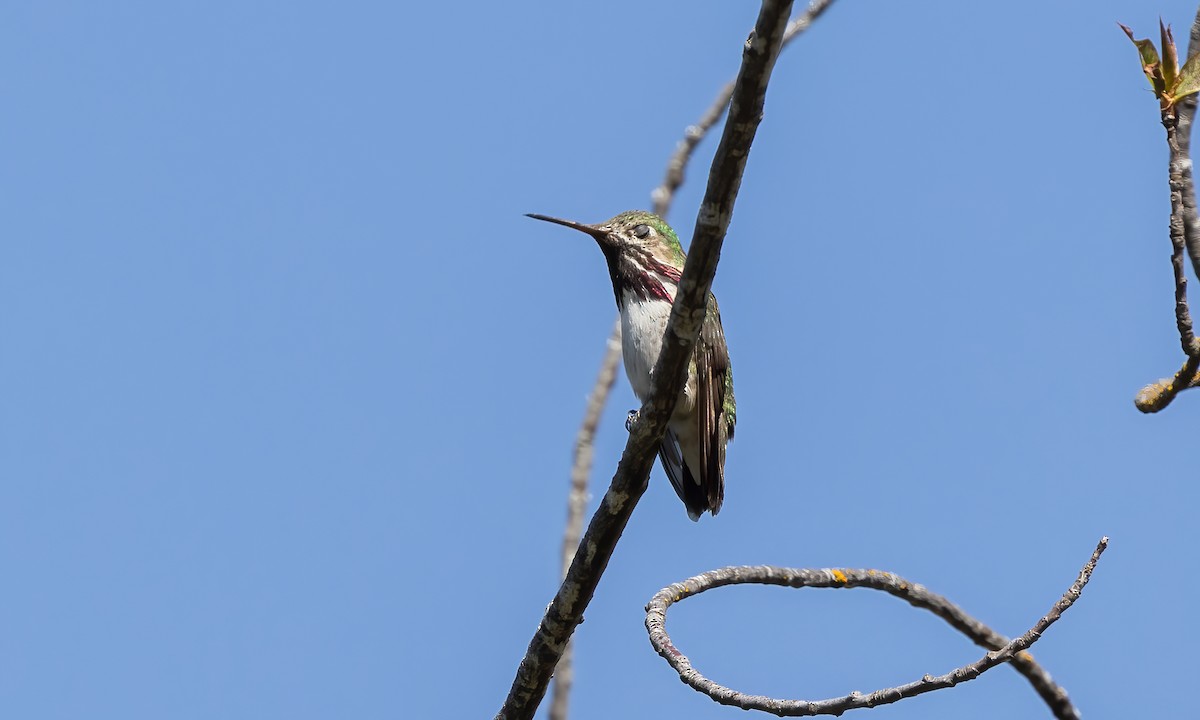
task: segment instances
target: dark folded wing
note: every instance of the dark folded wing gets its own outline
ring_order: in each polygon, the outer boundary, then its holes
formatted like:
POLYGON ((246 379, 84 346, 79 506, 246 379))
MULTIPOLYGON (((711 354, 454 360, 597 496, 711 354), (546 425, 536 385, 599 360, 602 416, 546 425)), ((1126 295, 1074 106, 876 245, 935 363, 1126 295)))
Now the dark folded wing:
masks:
POLYGON ((729 359, 727 347, 715 299, 710 295, 707 312, 695 354, 695 364, 697 376, 697 418, 700 449, 700 483, 707 500, 707 507, 715 516, 723 502, 724 486, 723 471, 727 438, 727 425, 724 413, 729 359))

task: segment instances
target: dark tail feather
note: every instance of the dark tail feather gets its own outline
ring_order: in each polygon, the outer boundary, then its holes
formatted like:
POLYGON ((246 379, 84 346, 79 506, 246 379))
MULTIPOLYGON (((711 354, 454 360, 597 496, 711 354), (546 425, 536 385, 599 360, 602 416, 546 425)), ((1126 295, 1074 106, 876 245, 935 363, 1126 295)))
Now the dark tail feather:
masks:
POLYGON ((701 514, 710 511, 714 516, 719 512, 721 505, 721 498, 714 499, 709 491, 701 486, 693 477, 685 463, 684 468, 684 492, 680 496, 686 507, 690 519, 697 522, 701 514))
POLYGON ((715 500, 710 497, 710 489, 703 488, 696 480, 683 460, 675 434, 668 430, 662 442, 659 455, 661 463, 677 495, 685 505, 689 518, 694 521, 698 521, 700 515, 711 510, 714 515, 719 511, 723 494, 718 491, 715 500))

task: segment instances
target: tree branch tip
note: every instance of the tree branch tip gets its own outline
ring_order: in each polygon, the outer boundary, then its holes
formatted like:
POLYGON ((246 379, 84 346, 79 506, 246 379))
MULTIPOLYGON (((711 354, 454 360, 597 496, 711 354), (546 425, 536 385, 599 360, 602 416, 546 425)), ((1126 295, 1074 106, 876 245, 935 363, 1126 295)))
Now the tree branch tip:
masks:
MULTIPOLYGON (((1102 536, 1097 545, 1090 559, 1085 565, 1083 569, 1082 574, 1090 576, 1090 574, 1094 569, 1103 553, 1107 550, 1109 541, 1108 536, 1102 536)), ((1082 587, 1078 588, 1081 592, 1082 587)), ((1087 578, 1080 578, 1086 580, 1087 578)))
POLYGON ((1145 386, 1135 395, 1134 402, 1136 408, 1146 414, 1156 413, 1166 408, 1181 391, 1200 386, 1200 369, 1192 369, 1200 366, 1200 358, 1189 357, 1179 371, 1171 378, 1165 378, 1145 386))

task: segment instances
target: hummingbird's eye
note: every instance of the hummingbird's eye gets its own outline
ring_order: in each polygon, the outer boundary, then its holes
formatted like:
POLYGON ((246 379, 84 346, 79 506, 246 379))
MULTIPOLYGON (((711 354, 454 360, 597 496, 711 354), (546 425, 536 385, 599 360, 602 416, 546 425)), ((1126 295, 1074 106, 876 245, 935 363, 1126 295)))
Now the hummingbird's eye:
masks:
POLYGON ((640 239, 644 239, 651 234, 651 228, 645 224, 639 224, 632 229, 633 234, 640 239))

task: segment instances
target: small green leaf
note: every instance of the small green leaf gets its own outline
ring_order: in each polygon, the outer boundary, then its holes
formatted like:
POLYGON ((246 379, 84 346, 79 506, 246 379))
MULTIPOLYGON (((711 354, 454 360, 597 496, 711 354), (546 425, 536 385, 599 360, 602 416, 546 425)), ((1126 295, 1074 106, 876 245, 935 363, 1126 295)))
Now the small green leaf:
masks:
POLYGON ((1149 81, 1156 96, 1161 101, 1165 101, 1166 91, 1166 84, 1163 77, 1162 68, 1156 48, 1150 40, 1146 39, 1139 40, 1135 38, 1130 28, 1119 23, 1118 24, 1138 49, 1144 73, 1149 81))
POLYGON ((1180 72, 1175 86, 1172 90, 1173 101, 1177 101, 1189 95, 1200 91, 1200 57, 1199 53, 1188 58, 1180 72))

